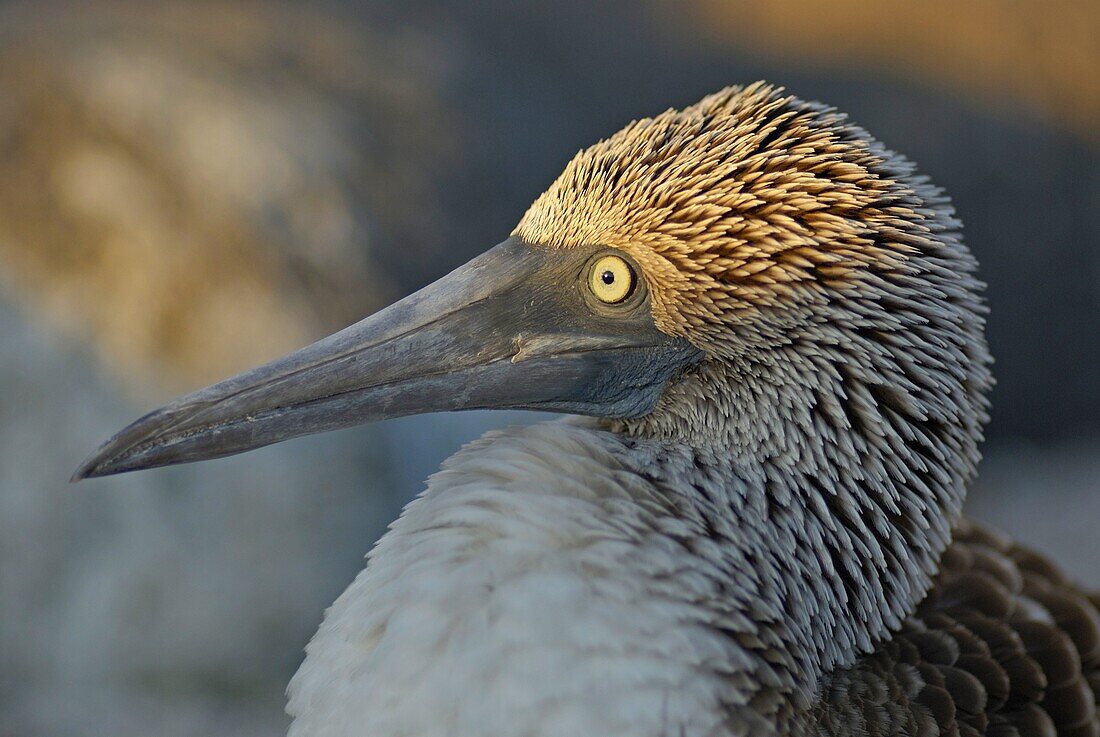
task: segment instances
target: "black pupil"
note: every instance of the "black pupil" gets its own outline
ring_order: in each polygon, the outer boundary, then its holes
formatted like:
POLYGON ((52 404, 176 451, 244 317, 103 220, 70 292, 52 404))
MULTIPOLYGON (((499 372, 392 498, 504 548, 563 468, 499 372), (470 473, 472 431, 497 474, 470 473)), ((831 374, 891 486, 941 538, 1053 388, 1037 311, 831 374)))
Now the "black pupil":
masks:
POLYGON ((615 281, 615 274, 610 270, 606 270, 601 273, 600 277, 602 282, 606 285, 611 286, 615 281))

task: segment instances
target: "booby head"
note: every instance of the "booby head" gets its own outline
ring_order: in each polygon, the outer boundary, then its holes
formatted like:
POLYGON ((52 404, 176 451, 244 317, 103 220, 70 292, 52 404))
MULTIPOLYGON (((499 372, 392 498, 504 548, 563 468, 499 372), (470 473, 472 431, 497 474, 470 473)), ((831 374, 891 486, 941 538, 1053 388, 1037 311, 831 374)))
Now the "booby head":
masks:
POLYGON ((134 422, 85 461, 75 479, 229 455, 308 433, 413 413, 480 408, 527 408, 602 417, 623 432, 681 437, 690 442, 798 444, 799 437, 769 423, 769 416, 817 433, 859 430, 870 436, 942 434, 935 445, 973 465, 989 383, 979 283, 946 199, 898 157, 833 110, 761 83, 724 89, 685 109, 638 121, 575 156, 504 242, 415 294, 298 352, 184 397, 134 422))

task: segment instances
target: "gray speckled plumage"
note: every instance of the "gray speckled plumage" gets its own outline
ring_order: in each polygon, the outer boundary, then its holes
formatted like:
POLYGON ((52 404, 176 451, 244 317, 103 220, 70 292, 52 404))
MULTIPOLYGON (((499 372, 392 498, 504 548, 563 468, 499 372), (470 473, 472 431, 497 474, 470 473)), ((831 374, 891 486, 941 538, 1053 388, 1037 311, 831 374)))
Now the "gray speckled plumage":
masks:
POLYGON ((851 667, 828 674, 821 684, 809 722, 817 735, 942 735, 1017 737, 1095 737, 1100 731, 1096 703, 1100 690, 1100 619, 1097 614, 1098 599, 1078 590, 1039 555, 965 519, 956 528, 953 543, 940 561, 940 569, 930 593, 899 630, 851 667))
MULTIPOLYGON (((755 87, 716 95, 699 105, 705 117, 639 123, 579 159, 527 215, 516 232, 531 242, 569 246, 592 238, 628 249, 640 236, 615 238, 646 216, 614 204, 633 176, 657 176, 643 161, 686 155, 675 128, 683 124, 696 139, 722 113, 747 118, 738 135, 782 152, 827 130, 826 168, 839 161, 837 179, 879 189, 871 199, 841 190, 826 209, 833 238, 801 259, 797 243, 772 250, 773 197, 783 212, 781 185, 765 186, 728 226, 766 244, 737 271, 715 271, 717 285, 734 272, 731 297, 709 288, 702 301, 713 306, 664 319, 706 353, 707 360, 669 385, 652 415, 633 421, 572 420, 489 436, 454 456, 371 555, 369 566, 331 610, 290 690, 295 734, 692 735, 1095 735, 1097 667, 1094 608, 1047 570, 1021 561, 1022 551, 961 521, 961 506, 976 465, 991 383, 980 282, 948 200, 907 162, 829 109, 755 87), (846 272, 820 254, 838 240, 871 257, 846 272), (1062 620, 1034 598, 1040 588, 1062 609, 1062 620), (784 268, 814 287, 786 290, 784 268), (739 99, 755 97, 756 118, 737 108, 739 99), (1037 648, 1060 677, 1042 675, 1037 648), (849 154, 861 168, 842 168, 849 154)), ((713 242, 693 231, 667 250, 713 266, 713 242)), ((811 183, 794 211, 817 212, 829 189, 811 183)), ((642 183, 660 203, 689 184, 642 183)), ((759 180, 734 167, 717 182, 759 180)), ((728 203, 695 184, 696 199, 728 203)), ((660 304, 662 284, 652 269, 650 287, 660 304)), ((736 243, 720 253, 744 253, 736 243)))
MULTIPOLYGON (((461 452, 378 546, 366 571, 334 606, 291 688, 290 711, 298 717, 292 734, 323 734, 322 724, 371 724, 366 733, 393 735, 481 729, 487 734, 790 734, 816 727, 825 734, 857 734, 878 719, 873 713, 860 723, 851 715, 867 703, 844 684, 864 675, 865 659, 898 631, 926 596, 975 469, 990 380, 980 283, 947 199, 902 159, 828 109, 752 88, 741 96, 762 95, 761 113, 740 133, 767 132, 758 147, 823 130, 855 151, 859 176, 889 183, 869 202, 839 196, 836 228, 868 251, 904 256, 868 258, 849 282, 803 258, 786 269, 807 269, 823 288, 781 292, 782 300, 751 295, 691 320, 688 334, 708 358, 668 387, 652 415, 629 422, 575 423, 499 436, 461 452), (584 594, 564 600, 591 612, 549 638, 572 657, 542 677, 601 685, 604 715, 580 694, 514 678, 511 699, 483 700, 498 690, 510 653, 501 649, 484 672, 473 667, 474 651, 496 652, 510 620, 498 611, 493 630, 424 652, 414 678, 374 652, 413 653, 411 642, 393 634, 412 605, 400 592, 411 586, 430 601, 427 631, 452 631, 468 619, 487 615, 483 598, 466 603, 439 581, 464 578, 447 561, 477 559, 497 575, 467 572, 463 587, 504 599, 500 586, 544 572, 548 590, 569 579, 564 550, 586 554, 584 594), (526 540, 514 505, 532 489, 591 509, 564 516, 552 503, 537 518, 557 531, 554 539, 531 545, 530 561, 491 564, 486 554, 503 539, 526 540), (645 678, 632 668, 602 675, 600 652, 617 645, 635 656, 649 648, 666 653, 669 679, 645 678), (598 646, 583 634, 605 629, 599 606, 619 576, 632 580, 621 630, 598 646), (484 696, 438 683, 432 692, 416 690, 434 670, 451 668, 477 683, 484 696), (601 568, 595 542, 620 536, 632 560, 601 568), (387 700, 352 700, 350 692, 391 694, 387 700), (648 612, 645 603, 658 601, 678 614, 648 612), (651 713, 660 693, 673 701, 645 717, 647 695, 651 713), (573 717, 550 722, 554 707, 573 711, 573 717), (441 546, 440 560, 424 562, 430 546, 441 546), (686 648, 669 656, 678 634, 686 648), (849 701, 820 701, 835 691, 849 701), (703 680, 693 687, 685 678, 691 672, 703 680), (456 537, 448 548, 441 527, 456 537), (473 495, 465 506, 457 487, 473 495)), ((574 237, 579 243, 609 220, 624 220, 605 201, 646 168, 634 159, 657 156, 681 125, 690 125, 696 141, 715 113, 701 122, 672 120, 650 140, 643 124, 621 133, 634 143, 575 166, 529 212, 516 232, 529 241, 570 243, 554 223, 587 219, 598 224, 574 237)), ((697 235, 686 247, 707 254, 713 244, 697 235)), ((548 633, 529 632, 520 641, 533 648, 548 633)), ((519 588, 537 602, 536 588, 519 588)), ((650 284, 659 302, 661 284, 650 284)))

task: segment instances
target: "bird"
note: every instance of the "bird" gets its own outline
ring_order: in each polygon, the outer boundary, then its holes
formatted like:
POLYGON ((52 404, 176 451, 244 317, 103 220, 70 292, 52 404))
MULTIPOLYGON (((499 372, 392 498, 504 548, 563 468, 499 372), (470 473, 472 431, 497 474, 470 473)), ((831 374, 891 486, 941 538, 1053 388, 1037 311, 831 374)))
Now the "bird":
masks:
POLYGON ((165 405, 117 434, 78 468, 75 479, 220 457, 304 434, 414 413, 472 409, 532 409, 563 413, 563 418, 490 432, 447 460, 369 553, 366 567, 329 609, 287 691, 291 736, 716 736, 1097 737, 1100 682, 1100 599, 1075 585, 1041 555, 964 515, 962 505, 978 464, 992 378, 983 286, 949 198, 908 162, 833 108, 759 82, 725 88, 691 105, 641 119, 576 154, 503 242, 405 299, 315 344, 165 405))

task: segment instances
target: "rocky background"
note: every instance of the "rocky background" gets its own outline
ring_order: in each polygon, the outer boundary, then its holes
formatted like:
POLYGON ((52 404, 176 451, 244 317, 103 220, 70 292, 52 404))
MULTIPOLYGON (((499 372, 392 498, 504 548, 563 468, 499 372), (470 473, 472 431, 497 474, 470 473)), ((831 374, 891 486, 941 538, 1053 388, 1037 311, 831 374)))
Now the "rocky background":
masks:
POLYGON ((442 458, 489 427, 531 417, 472 414, 407 419, 288 443, 233 459, 69 486, 66 477, 93 446, 148 407, 304 343, 428 282, 501 238, 574 152, 631 119, 691 102, 726 84, 766 78, 838 107, 912 159, 953 195, 988 282, 997 379, 987 455, 970 510, 1060 558, 1079 580, 1100 586, 1100 360, 1100 4, 936 0, 902 6, 849 1, 578 3, 417 0, 401 3, 25 3, 0 2, 0 737, 273 734, 285 729, 282 691, 324 609, 360 568, 363 553, 442 458))

